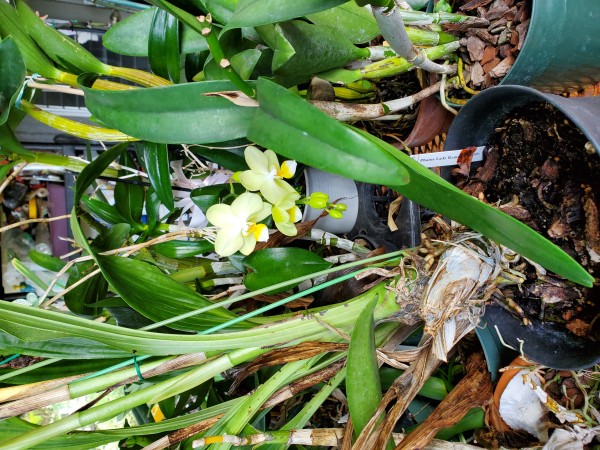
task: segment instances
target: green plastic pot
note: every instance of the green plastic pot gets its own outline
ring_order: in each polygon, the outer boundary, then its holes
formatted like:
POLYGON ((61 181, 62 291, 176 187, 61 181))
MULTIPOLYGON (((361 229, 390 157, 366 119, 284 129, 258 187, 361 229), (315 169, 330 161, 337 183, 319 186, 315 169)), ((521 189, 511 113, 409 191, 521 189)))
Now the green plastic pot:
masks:
POLYGON ((532 15, 525 42, 514 64, 502 81, 501 85, 519 85, 530 86, 546 92, 568 92, 580 90, 600 81, 600 39, 598 39, 598 23, 600 23, 600 2, 596 0, 532 0, 532 15))

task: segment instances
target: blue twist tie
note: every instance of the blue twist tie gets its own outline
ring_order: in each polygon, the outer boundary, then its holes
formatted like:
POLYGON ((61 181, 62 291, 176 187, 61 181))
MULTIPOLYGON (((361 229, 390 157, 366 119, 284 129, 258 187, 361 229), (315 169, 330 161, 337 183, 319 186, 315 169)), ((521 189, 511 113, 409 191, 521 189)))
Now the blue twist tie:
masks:
POLYGON ((19 110, 20 108, 20 104, 25 90, 27 86, 31 81, 41 77, 41 75, 37 73, 35 73, 25 80, 23 84, 15 101, 15 105, 19 110))

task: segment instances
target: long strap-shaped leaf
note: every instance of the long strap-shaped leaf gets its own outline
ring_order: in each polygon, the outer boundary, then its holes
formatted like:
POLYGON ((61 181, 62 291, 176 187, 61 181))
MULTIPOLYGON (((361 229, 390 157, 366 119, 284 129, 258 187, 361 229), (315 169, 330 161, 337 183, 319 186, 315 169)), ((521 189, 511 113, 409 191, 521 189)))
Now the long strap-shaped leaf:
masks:
POLYGON ((389 144, 365 132, 341 124, 285 89, 265 79, 259 79, 258 87, 259 110, 249 129, 248 138, 261 145, 270 148, 284 156, 323 170, 365 182, 390 186, 403 195, 417 202, 473 229, 570 280, 585 286, 591 286, 594 278, 565 252, 532 229, 515 219, 461 191, 389 144))
POLYGON ((346 389, 350 414, 354 428, 354 435, 358 436, 366 425, 377 408, 382 397, 374 337, 374 322, 373 315, 376 299, 368 303, 359 316, 351 336, 347 362, 347 368, 346 389))
POLYGON ((130 353, 134 350, 143 355, 172 355, 199 352, 220 352, 235 349, 250 348, 254 346, 268 346, 284 344, 298 340, 302 341, 337 337, 327 327, 323 326, 323 320, 335 328, 347 331, 355 323, 357 315, 375 295, 379 299, 374 316, 376 320, 388 318, 399 310, 395 297, 387 294, 387 286, 382 283, 353 300, 319 313, 319 319, 312 316, 298 316, 249 330, 208 335, 191 335, 167 334, 136 330, 88 320, 73 316, 51 311, 28 307, 8 302, 0 302, 0 329, 23 341, 51 341, 55 339, 74 338, 83 338, 102 343, 114 348, 130 353))
MULTIPOLYGON (((220 142, 245 137, 249 123, 255 112, 255 108, 237 106, 227 99, 209 94, 217 92, 237 90, 235 86, 227 81, 209 81, 197 83, 189 83, 158 88, 139 89, 119 92, 93 89, 81 86, 85 93, 86 105, 93 115, 105 124, 137 138, 158 143, 175 143, 202 144, 220 142)), ((83 75, 79 80, 89 85, 86 79, 83 75)))

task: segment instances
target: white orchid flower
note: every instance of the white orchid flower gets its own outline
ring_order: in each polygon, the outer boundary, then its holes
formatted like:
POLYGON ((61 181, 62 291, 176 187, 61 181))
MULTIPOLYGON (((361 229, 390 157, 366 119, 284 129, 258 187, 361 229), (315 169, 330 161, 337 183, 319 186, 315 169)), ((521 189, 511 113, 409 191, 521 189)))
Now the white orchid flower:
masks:
POLYGON ((239 250, 244 255, 250 254, 255 247, 257 241, 263 242, 268 240, 268 228, 263 224, 258 223, 271 214, 271 205, 263 201, 260 195, 246 192, 242 194, 229 205, 223 204, 217 204, 210 207, 207 211, 206 216, 210 223, 219 228, 215 241, 215 252, 221 256, 230 256, 239 250))
POLYGON ((296 206, 296 202, 301 196, 296 192, 289 194, 284 197, 277 203, 273 205, 272 214, 273 219, 278 230, 285 235, 290 236, 294 236, 297 234, 297 230, 294 224, 302 219, 302 211, 296 206))
POLYGON ((273 204, 277 204, 287 195, 295 192, 294 188, 283 180, 293 177, 295 173, 297 164, 292 160, 288 160, 280 165, 276 155, 273 151, 267 149, 264 153, 252 146, 247 146, 244 153, 246 162, 251 169, 239 173, 238 178, 242 185, 247 189, 251 191, 259 191, 267 201, 273 204))

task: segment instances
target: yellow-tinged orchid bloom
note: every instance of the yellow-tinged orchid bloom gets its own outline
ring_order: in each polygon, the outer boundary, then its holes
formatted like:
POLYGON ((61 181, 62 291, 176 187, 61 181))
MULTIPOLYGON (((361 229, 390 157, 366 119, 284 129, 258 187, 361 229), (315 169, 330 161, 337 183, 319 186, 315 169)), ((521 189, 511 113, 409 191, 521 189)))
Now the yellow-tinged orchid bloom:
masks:
POLYGON ((302 211, 295 205, 300 196, 298 193, 294 192, 289 194, 284 197, 277 203, 273 205, 272 214, 273 219, 278 230, 285 235, 290 236, 294 236, 297 234, 297 230, 294 224, 302 219, 302 211))
POLYGON ((244 153, 246 162, 251 169, 236 174, 243 186, 250 191, 259 191, 267 201, 273 204, 277 204, 287 195, 296 192, 293 187, 283 180, 293 177, 297 166, 296 162, 292 160, 288 160, 280 165, 276 155, 273 151, 267 149, 264 153, 252 146, 247 146, 244 153))
POLYGON ((263 220, 271 214, 271 205, 263 201, 260 195, 246 192, 242 194, 229 205, 223 204, 216 204, 209 208, 206 215, 210 223, 219 228, 215 241, 215 252, 221 256, 230 256, 239 250, 244 255, 250 254, 255 247, 257 241, 263 242, 268 240, 268 228, 263 224, 257 223, 263 220))

